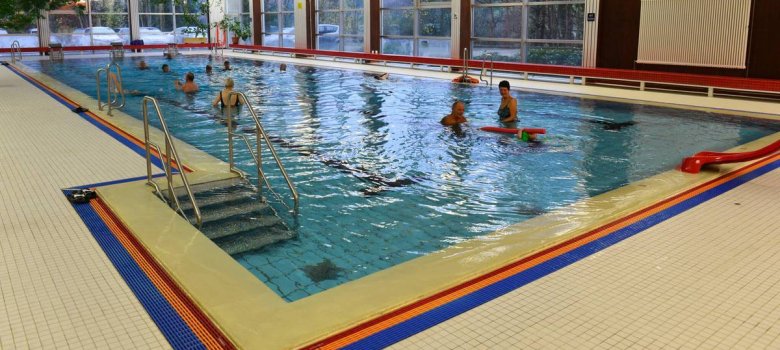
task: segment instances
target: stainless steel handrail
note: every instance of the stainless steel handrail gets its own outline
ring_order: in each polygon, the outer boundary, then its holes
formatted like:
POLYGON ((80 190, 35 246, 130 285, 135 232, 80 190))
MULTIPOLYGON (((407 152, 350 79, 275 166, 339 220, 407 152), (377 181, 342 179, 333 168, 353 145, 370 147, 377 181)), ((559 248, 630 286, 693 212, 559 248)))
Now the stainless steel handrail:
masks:
POLYGON ((178 172, 195 214, 196 222, 198 228, 202 227, 202 216, 195 199, 185 172, 182 168, 182 163, 173 143, 173 141, 157 101, 154 97, 145 96, 142 102, 142 106, 144 126, 144 132, 145 154, 147 166, 147 184, 151 185, 159 189, 153 181, 152 174, 150 145, 156 147, 161 161, 163 156, 158 147, 150 142, 149 131, 148 102, 152 103, 158 116, 165 139, 165 146, 166 150, 164 163, 163 167, 165 171, 168 188, 168 192, 171 202, 169 205, 176 211, 183 212, 175 193, 173 185, 173 178, 171 161, 173 160, 178 164, 179 168, 178 172))
POLYGON ((463 69, 462 78, 462 82, 466 83, 468 67, 467 58, 468 48, 464 48, 463 51, 463 64, 462 71, 463 69))
POLYGON ((482 67, 480 71, 480 75, 479 80, 482 82, 484 82, 492 88, 493 80, 494 61, 493 56, 492 54, 484 54, 484 56, 486 56, 490 58, 490 79, 489 84, 487 79, 483 79, 484 74, 485 76, 486 66, 486 62, 483 57, 482 63, 482 67))
POLYGON ((234 160, 232 122, 232 110, 230 100, 232 96, 235 96, 246 105, 254 121, 256 129, 256 154, 255 161, 257 165, 258 173, 258 185, 261 177, 265 181, 266 185, 271 192, 276 194, 271 188, 262 170, 262 165, 261 140, 264 140, 278 167, 288 186, 294 201, 294 206, 293 211, 297 216, 299 205, 299 195, 284 167, 270 140, 264 130, 255 111, 246 95, 241 92, 231 91, 227 97, 227 123, 229 151, 229 169, 233 172, 241 172, 234 167, 234 160))
POLYGON ((12 63, 16 63, 17 60, 16 57, 17 52, 19 56, 19 62, 20 60, 21 62, 22 58, 21 46, 18 40, 14 40, 11 45, 11 55, 12 63))
POLYGON ((108 115, 112 115, 112 109, 116 108, 117 109, 125 107, 126 101, 122 81, 121 67, 117 63, 113 62, 108 64, 103 68, 99 68, 96 73, 96 83, 98 106, 99 110, 103 110, 103 106, 108 106, 108 115), (106 104, 102 104, 101 93, 101 85, 100 80, 101 76, 101 72, 106 72, 107 92, 107 100, 106 104), (110 78, 113 73, 111 71, 112 66, 116 68, 116 74, 113 75, 117 78, 115 79, 110 78), (120 96, 122 102, 118 103, 120 96))

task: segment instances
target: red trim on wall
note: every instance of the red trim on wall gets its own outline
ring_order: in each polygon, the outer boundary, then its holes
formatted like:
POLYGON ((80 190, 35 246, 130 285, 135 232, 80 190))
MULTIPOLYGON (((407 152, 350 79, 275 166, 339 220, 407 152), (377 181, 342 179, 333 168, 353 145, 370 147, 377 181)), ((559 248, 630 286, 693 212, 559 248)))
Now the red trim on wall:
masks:
MULTIPOLYGON (((690 74, 618 69, 589 68, 564 66, 528 64, 503 62, 494 62, 495 70, 581 77, 641 81, 672 84, 694 85, 728 89, 750 90, 772 92, 780 92, 780 80, 773 80, 690 74)), ((459 66, 463 64, 461 60, 448 58, 435 58, 395 55, 300 49, 239 45, 232 46, 237 49, 293 53, 312 56, 314 55, 364 59, 372 61, 390 61, 408 63, 450 66, 459 66)), ((479 60, 469 60, 469 66, 475 67, 481 66, 483 61, 479 60)))

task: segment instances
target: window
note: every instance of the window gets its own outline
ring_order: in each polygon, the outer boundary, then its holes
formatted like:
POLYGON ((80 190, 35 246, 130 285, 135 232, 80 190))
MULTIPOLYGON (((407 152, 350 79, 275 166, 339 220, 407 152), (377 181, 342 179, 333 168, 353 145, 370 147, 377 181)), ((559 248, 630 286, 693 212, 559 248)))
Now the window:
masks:
MULTIPOLYGON (((88 2, 88 8, 90 15, 90 27, 86 28, 84 33, 88 35, 92 45, 101 46, 107 46, 114 42, 121 42, 122 40, 116 32, 122 28, 127 28, 129 23, 127 0, 92 0, 88 2)), ((86 41, 88 37, 81 38, 86 41)))
POLYGON ((584 0, 549 1, 545 0, 473 0, 472 9, 472 38, 471 49, 473 59, 486 59, 490 58, 501 61, 578 66, 582 64, 582 54, 584 19, 584 0))
POLYGON ((359 52, 364 51, 364 25, 363 0, 319 0, 317 11, 317 48, 323 50, 329 50, 359 52))
POLYGON ((412 55, 430 57, 451 57, 451 5, 449 1, 427 0, 383 0, 381 9, 381 52, 389 54, 412 55))
POLYGON ((291 48, 295 46, 294 19, 294 0, 263 0, 263 10, 261 14, 263 21, 263 39, 262 43, 264 46, 287 47, 291 48))
MULTIPOLYGON (((174 38, 170 33, 174 31, 173 0, 164 1, 154 0, 139 0, 139 27, 140 38, 133 38, 133 40, 141 39, 145 44, 164 44, 173 42, 174 38)), ((130 29, 125 27, 120 29, 118 33, 125 44, 130 44, 130 29)))

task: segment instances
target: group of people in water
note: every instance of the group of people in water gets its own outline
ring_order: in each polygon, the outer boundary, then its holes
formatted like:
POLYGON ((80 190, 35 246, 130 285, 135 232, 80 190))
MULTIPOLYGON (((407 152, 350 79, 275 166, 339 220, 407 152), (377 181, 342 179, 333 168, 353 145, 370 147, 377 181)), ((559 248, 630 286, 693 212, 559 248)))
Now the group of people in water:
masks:
MULTIPOLYGON (((501 97, 501 101, 497 112, 499 120, 504 127, 511 128, 516 128, 517 120, 517 99, 512 96, 510 90, 510 83, 504 79, 498 86, 501 97)), ((235 107, 246 103, 239 95, 231 94, 234 90, 234 80, 228 76, 225 80, 224 87, 212 101, 212 106, 218 106, 222 108, 228 107, 235 107)), ((469 121, 465 118, 465 102, 458 100, 451 105, 451 113, 443 117, 440 122, 443 126, 458 126, 469 121)), ((192 71, 185 74, 185 81, 175 80, 173 85, 176 89, 188 94, 199 92, 199 87, 195 81, 195 75, 192 71)), ((374 74, 374 78, 378 80, 385 80, 389 78, 389 73, 374 74)), ((149 69, 149 67, 143 59, 137 65, 137 69, 144 70, 149 69)), ((230 71, 232 70, 229 60, 223 62, 223 71, 230 71)), ((170 73, 170 68, 168 64, 164 64, 160 67, 163 73, 170 73)), ((209 75, 214 73, 211 65, 206 65, 205 70, 205 74, 209 75)), ((282 63, 279 67, 280 72, 286 71, 286 64, 282 63)), ((120 85, 115 82, 115 87, 120 85)))
MULTIPOLYGON (((517 120, 517 100, 510 94, 510 83, 504 79, 498 85, 501 98, 501 102, 497 112, 499 119, 503 126, 510 128, 516 128, 517 120)), ((447 126, 456 126, 468 122, 464 115, 465 111, 465 102, 458 100, 452 104, 452 112, 441 119, 441 124, 447 126)))
MULTIPOLYGON (((231 95, 234 87, 234 82, 232 78, 227 77, 224 83, 224 87, 212 101, 213 106, 219 106, 223 108, 228 107, 236 107, 244 103, 243 99, 236 95, 231 95)), ((176 89, 189 94, 199 92, 199 87, 195 80, 195 74, 192 72, 186 72, 184 82, 178 79, 173 82, 176 89)), ((141 70, 146 70, 150 68, 142 58, 136 67, 141 70)), ((223 61, 223 71, 231 71, 232 69, 229 60, 223 61)), ((205 74, 209 75, 213 74, 213 68, 210 64, 205 66, 205 74)), ((163 64, 160 69, 164 73, 170 73, 170 66, 167 64, 163 64)), ((280 64, 280 71, 286 71, 286 64, 280 64)), ((113 86, 120 86, 115 80, 113 86)), ((115 75, 112 79, 116 80, 115 75)))

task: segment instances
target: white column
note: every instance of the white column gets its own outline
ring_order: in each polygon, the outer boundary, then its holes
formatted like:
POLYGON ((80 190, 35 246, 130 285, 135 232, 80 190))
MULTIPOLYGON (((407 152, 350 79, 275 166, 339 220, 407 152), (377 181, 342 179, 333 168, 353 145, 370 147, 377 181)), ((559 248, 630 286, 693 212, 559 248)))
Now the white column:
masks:
POLYGON ((209 5, 209 12, 210 10, 209 18, 211 22, 209 24, 211 33, 212 43, 217 43, 224 44, 225 41, 223 32, 220 28, 219 32, 219 36, 217 36, 217 29, 214 25, 222 20, 225 16, 224 14, 227 3, 219 0, 210 0, 209 5))
POLYGON ((471 1, 469 0, 451 0, 451 57, 457 59, 459 58, 460 50, 459 46, 461 29, 460 31, 461 5, 461 1, 471 1))
POLYGON ((371 47, 370 49, 371 27, 371 20, 370 16, 371 12, 371 0, 364 0, 364 53, 370 53, 371 47))
POLYGON ((583 45, 583 56, 582 63, 583 67, 596 67, 596 60, 598 37, 598 12, 599 0, 586 0, 585 9, 583 45), (596 14, 592 21, 588 21, 588 13, 596 14))
POLYGON ((41 17, 38 18, 37 23, 38 27, 39 47, 48 48, 50 41, 50 30, 48 16, 48 11, 41 11, 41 17))
POLYGON ((138 0, 128 0, 128 7, 129 21, 131 40, 136 40, 140 39, 140 31, 139 26, 140 28, 139 14, 138 16, 139 10, 139 5, 138 0))
POLYGON ((308 24, 306 18, 307 4, 305 0, 295 0, 294 8, 295 44, 295 48, 300 49, 306 49, 307 33, 307 26, 308 24))

